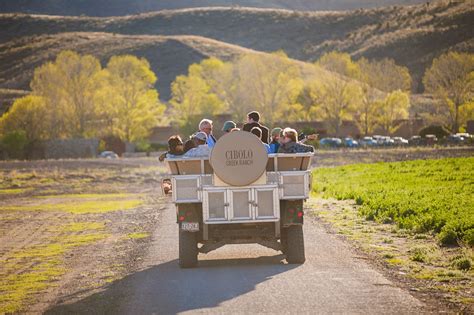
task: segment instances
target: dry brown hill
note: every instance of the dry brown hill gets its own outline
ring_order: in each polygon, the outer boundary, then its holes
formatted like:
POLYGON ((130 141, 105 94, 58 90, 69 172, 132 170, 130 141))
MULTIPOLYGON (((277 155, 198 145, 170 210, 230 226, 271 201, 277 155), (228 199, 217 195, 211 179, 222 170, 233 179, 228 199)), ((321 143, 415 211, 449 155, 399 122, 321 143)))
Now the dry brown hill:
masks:
MULTIPOLYGON (((461 2, 439 1, 435 3, 411 6, 341 12, 300 12, 284 10, 240 8, 206 8, 163 11, 130 16, 105 18, 75 17, 61 17, 30 15, 0 15, 0 42, 5 42, 20 36, 25 36, 66 32, 105 32, 140 35, 144 34, 173 36, 178 35, 197 35, 261 51, 274 51, 282 48, 290 57, 306 61, 313 61, 323 53, 335 49, 349 52, 356 58, 363 56, 371 58, 391 57, 395 59, 397 63, 408 66, 415 78, 415 90, 421 90, 419 85, 422 74, 433 58, 445 51, 454 48, 466 51, 474 51, 474 6, 468 1, 461 2)), ((174 66, 181 67, 178 62, 174 61, 174 66)))
MULTIPOLYGON (((166 101, 170 98, 170 84, 178 75, 187 73, 188 66, 210 57, 216 57, 226 61, 245 53, 263 53, 210 39, 197 36, 168 36, 146 35, 122 35, 106 33, 96 33, 92 32, 84 33, 64 33, 21 38, 4 44, 0 44, 0 91, 27 90, 35 68, 48 61, 53 60, 60 51, 68 49, 84 54, 91 54, 99 58, 104 65, 111 56, 122 54, 131 54, 141 57, 145 57, 158 77, 157 87, 160 93, 160 98, 166 101)), ((339 76, 335 74, 298 60, 293 60, 300 68, 304 77, 308 78, 316 76, 339 76)), ((0 97, 14 94, 0 93, 0 97)))
POLYGON ((226 6, 237 6, 267 8, 274 8, 296 10, 347 10, 363 8, 388 6, 389 5, 422 3, 427 0, 316 0, 208 0, 103 0, 99 1, 95 0, 19 0, 11 1, 6 1, 0 2, 0 12, 17 12, 43 14, 58 15, 83 15, 94 16, 112 16, 132 14, 169 9, 175 9, 199 7, 226 6))

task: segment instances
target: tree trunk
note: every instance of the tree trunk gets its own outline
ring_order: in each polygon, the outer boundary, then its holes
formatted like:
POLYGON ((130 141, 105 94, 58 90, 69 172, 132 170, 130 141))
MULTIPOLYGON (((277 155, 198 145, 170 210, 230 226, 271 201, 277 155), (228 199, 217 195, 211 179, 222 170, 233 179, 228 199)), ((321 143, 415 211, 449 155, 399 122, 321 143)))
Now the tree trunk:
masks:
POLYGON ((459 106, 460 106, 457 102, 455 105, 455 114, 453 128, 453 133, 458 133, 459 131, 459 106))

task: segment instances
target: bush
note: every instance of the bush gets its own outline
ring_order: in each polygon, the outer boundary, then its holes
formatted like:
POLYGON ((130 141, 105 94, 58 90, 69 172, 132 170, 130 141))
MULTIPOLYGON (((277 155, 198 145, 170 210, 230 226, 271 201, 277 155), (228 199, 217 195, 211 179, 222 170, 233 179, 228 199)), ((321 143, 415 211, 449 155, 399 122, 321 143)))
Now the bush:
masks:
POLYGON ((438 235, 438 239, 441 245, 443 246, 456 245, 458 236, 456 232, 453 228, 448 226, 444 226, 440 233, 438 235))
POLYGON ((444 138, 450 134, 450 131, 445 128, 445 127, 437 125, 430 125, 420 130, 419 134, 421 137, 425 137, 427 134, 431 134, 435 135, 438 139, 440 139, 444 138))
POLYGON ((463 239, 462 239, 465 244, 469 246, 474 247, 474 229, 470 229, 464 232, 464 234, 463 239))
POLYGON ((25 153, 28 142, 26 134, 24 131, 12 131, 3 136, 1 141, 3 149, 7 154, 8 157, 11 158, 21 159, 25 157, 25 153))
POLYGON ((410 249, 411 254, 410 258, 412 261, 421 262, 427 262, 428 258, 428 251, 426 248, 420 247, 416 247, 411 250, 410 249))
POLYGON ((151 145, 145 140, 141 140, 135 143, 136 147, 136 151, 139 152, 150 152, 151 150, 151 145))
POLYGON ((470 259, 466 257, 464 257, 460 256, 462 257, 458 257, 452 262, 452 266, 458 269, 459 270, 469 271, 471 269, 472 265, 472 263, 470 259))

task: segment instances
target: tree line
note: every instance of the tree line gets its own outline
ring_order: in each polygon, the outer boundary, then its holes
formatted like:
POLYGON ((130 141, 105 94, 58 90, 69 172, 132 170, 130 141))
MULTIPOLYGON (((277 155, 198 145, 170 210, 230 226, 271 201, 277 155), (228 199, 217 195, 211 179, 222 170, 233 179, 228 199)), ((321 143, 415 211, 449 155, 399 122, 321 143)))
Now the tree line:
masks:
MULTIPOLYGON (((328 125, 331 133, 338 133, 344 120, 353 120, 364 135, 371 134, 378 127, 387 134, 393 133, 398 127, 398 122, 409 117, 411 77, 407 67, 398 66, 392 59, 372 60, 362 58, 356 61, 347 53, 331 52, 322 56, 312 65, 302 64, 289 59, 282 51, 271 54, 245 54, 232 61, 224 62, 216 58, 211 58, 190 66, 187 75, 178 76, 172 85, 172 95, 170 112, 183 129, 191 129, 195 124, 194 117, 214 115, 226 112, 232 114, 235 119, 241 121, 245 113, 251 110, 257 110, 265 114, 266 122, 270 125, 277 121, 291 122, 316 120, 325 121, 328 125)), ((450 52, 434 60, 432 66, 426 71, 423 81, 427 92, 435 96, 434 111, 429 113, 430 122, 445 125, 455 133, 470 119, 474 119, 472 102, 473 88, 474 54, 450 52)))
POLYGON ((124 141, 133 142, 147 137, 150 129, 159 124, 167 107, 160 102, 158 93, 154 87, 157 78, 147 61, 130 55, 112 56, 106 66, 102 67, 98 59, 90 55, 83 55, 70 51, 60 52, 54 62, 49 62, 35 69, 31 85, 31 93, 27 96, 17 99, 8 112, 0 118, 0 134, 7 138, 12 137, 18 141, 22 139, 29 144, 41 140, 114 136, 124 141))
MULTIPOLYGON (((181 127, 183 133, 195 131, 197 119, 229 112, 236 121, 243 121, 247 112, 257 110, 264 114, 266 123, 270 125, 279 121, 291 122, 316 120, 325 121, 333 134, 338 132, 344 120, 353 120, 364 134, 370 134, 378 127, 388 134, 394 132, 398 126, 397 122, 409 116, 411 78, 407 67, 398 66, 392 59, 372 60, 361 58, 355 62, 348 53, 332 52, 323 55, 313 65, 292 60, 282 51, 270 54, 249 53, 226 62, 213 57, 189 67, 187 75, 179 75, 171 85, 172 97, 167 106, 160 102, 158 92, 154 87, 157 77, 147 60, 130 55, 112 56, 104 68, 94 56, 65 51, 59 54, 56 59, 35 69, 30 94, 16 100, 8 112, 0 118, 0 135, 5 143, 18 143, 20 138, 29 144, 40 140, 115 136, 125 142, 136 142, 147 138, 152 128, 160 124, 175 123, 181 127)), ((431 121, 448 127, 452 132, 456 132, 470 119, 474 119, 474 54, 448 52, 435 59, 423 78, 426 93, 431 93, 435 97, 434 108, 429 114, 431 121)))

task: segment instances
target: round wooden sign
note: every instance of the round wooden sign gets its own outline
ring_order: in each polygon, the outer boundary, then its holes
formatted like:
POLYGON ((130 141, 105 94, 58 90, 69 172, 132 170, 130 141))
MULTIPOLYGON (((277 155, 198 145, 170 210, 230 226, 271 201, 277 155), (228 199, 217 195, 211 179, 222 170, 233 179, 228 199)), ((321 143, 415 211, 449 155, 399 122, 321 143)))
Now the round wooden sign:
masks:
POLYGON ((260 139, 252 133, 243 131, 234 131, 223 136, 217 141, 211 153, 210 162, 216 175, 223 181, 228 184, 234 186, 246 186, 259 179, 264 172, 266 168, 268 157, 266 149, 260 139))

